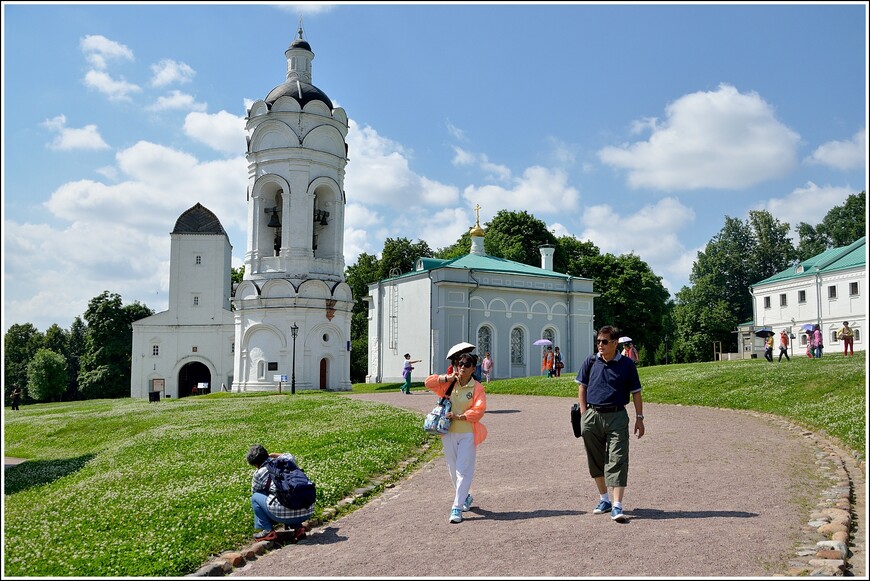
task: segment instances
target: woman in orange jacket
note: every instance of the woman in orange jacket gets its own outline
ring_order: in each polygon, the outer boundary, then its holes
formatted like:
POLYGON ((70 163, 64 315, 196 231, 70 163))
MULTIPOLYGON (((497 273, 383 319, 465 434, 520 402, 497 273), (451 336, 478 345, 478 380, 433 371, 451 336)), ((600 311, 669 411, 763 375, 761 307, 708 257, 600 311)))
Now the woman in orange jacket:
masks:
POLYGON ((474 474, 476 459, 476 447, 484 441, 487 435, 486 427, 480 422, 486 410, 486 398, 484 386, 472 376, 477 366, 478 356, 469 352, 458 355, 453 363, 454 371, 452 375, 433 374, 424 381, 425 387, 440 397, 445 397, 450 389, 451 411, 445 415, 451 420, 449 431, 441 436, 444 454, 448 470, 455 492, 449 522, 459 524, 462 520, 462 511, 470 510, 473 500, 470 490, 474 474))

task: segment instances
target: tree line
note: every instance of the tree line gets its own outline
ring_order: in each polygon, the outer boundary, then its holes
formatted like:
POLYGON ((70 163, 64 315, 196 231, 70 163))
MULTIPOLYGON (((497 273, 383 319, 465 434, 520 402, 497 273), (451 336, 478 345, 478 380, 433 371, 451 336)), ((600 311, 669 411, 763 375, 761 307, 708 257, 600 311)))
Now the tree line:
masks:
MULTIPOLYGON (((631 336, 639 350, 639 365, 712 360, 712 342, 720 341, 725 352, 737 351, 736 326, 753 318, 749 286, 827 249, 845 246, 866 235, 866 191, 850 195, 843 205, 832 208, 817 226, 801 222, 795 229, 799 241, 796 247, 789 238, 790 226, 763 210, 752 210, 746 220, 726 216, 724 226, 696 256, 689 282, 672 297, 648 264, 632 253, 617 256, 603 252, 592 242, 551 233, 544 222, 525 211, 499 211, 485 227, 484 249, 489 255, 540 267, 540 245, 554 245, 554 270, 573 276, 591 278, 598 296, 594 303, 595 324, 614 324, 631 336)), ((4 338, 5 372, 4 392, 7 400, 15 385, 22 390, 24 402, 123 397, 129 397, 133 322, 155 313, 137 301, 124 306, 120 296, 106 291, 91 300, 86 311, 66 330, 54 324, 43 334, 30 323, 11 325, 4 338)), ((413 270, 418 257, 450 259, 467 254, 472 246, 468 231, 453 244, 435 251, 424 241, 388 237, 380 255, 364 253, 344 273, 355 299, 351 323, 351 382, 363 382, 367 373, 368 327, 367 297, 369 284, 413 270)), ((232 270, 233 283, 241 282, 244 267, 232 270)))

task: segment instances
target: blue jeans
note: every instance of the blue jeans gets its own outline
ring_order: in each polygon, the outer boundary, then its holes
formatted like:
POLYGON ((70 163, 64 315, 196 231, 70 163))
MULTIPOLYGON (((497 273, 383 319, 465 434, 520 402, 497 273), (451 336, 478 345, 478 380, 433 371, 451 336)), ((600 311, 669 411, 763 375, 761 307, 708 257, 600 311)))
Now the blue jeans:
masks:
POLYGON ((273 530, 273 524, 277 522, 286 524, 295 528, 302 524, 308 518, 296 518, 284 519, 276 517, 269 511, 267 503, 268 497, 260 492, 252 494, 251 503, 254 514, 254 525, 256 529, 268 531, 273 530))
POLYGON ((814 348, 814 357, 819 358, 823 357, 822 356, 822 352, 823 348, 822 346, 818 346, 814 348))

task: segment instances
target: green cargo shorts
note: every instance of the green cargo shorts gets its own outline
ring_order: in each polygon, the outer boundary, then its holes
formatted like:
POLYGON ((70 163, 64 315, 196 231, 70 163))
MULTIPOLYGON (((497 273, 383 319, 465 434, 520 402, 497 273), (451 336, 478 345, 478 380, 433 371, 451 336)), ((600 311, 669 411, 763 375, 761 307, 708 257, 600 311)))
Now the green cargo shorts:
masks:
POLYGON ((582 417, 583 431, 582 436, 586 453, 588 466, 591 477, 595 478, 603 476, 607 487, 627 487, 629 461, 629 447, 630 437, 628 413, 624 408, 615 412, 601 413, 588 407, 582 417))

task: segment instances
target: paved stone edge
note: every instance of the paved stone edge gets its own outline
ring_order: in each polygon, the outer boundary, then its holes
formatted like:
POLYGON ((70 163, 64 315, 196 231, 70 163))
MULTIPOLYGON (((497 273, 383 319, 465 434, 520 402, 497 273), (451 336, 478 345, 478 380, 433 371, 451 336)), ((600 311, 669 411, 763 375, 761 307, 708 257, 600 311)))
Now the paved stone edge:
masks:
POLYGON ((865 555, 866 539, 859 526, 866 500, 858 495, 863 491, 866 478, 866 461, 860 459, 856 453, 850 453, 823 435, 804 428, 781 416, 746 410, 734 410, 750 415, 767 419, 785 429, 798 433, 815 447, 815 463, 819 468, 822 477, 827 483, 819 493, 815 507, 811 510, 808 521, 801 529, 800 537, 795 547, 795 554, 788 560, 786 572, 781 576, 864 576, 864 567, 860 559, 852 563, 853 557, 865 555))

